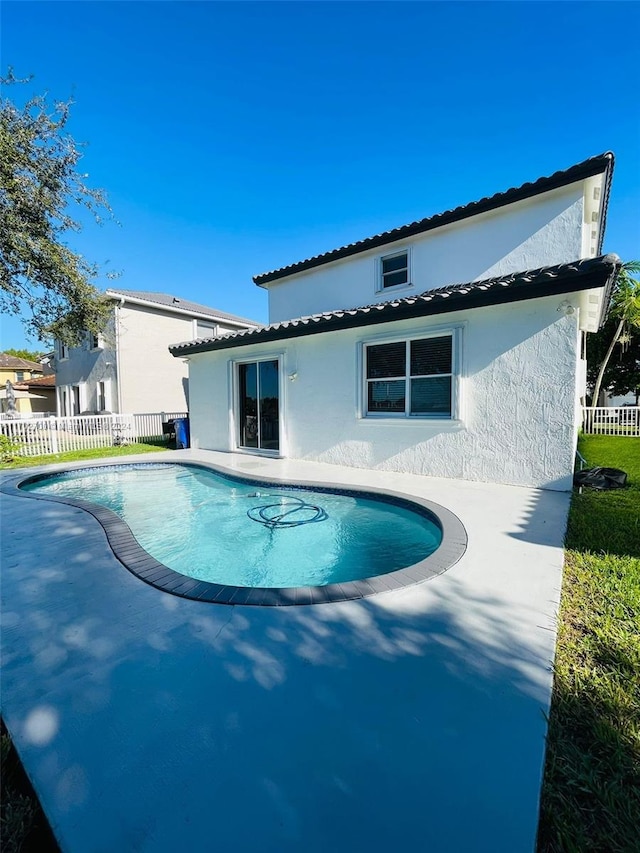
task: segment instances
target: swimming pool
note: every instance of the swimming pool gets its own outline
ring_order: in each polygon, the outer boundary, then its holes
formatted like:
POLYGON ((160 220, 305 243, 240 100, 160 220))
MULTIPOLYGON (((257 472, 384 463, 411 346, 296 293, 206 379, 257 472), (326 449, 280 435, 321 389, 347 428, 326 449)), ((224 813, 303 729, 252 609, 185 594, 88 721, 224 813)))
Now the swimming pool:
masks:
POLYGON ((441 573, 460 558, 467 544, 461 522, 443 507, 395 494, 268 482, 233 476, 199 464, 161 462, 99 466, 31 477, 19 483, 22 493, 79 506, 93 514, 104 527, 115 554, 128 569, 152 585, 181 596, 223 603, 272 604, 309 603, 357 598, 424 580, 441 573))

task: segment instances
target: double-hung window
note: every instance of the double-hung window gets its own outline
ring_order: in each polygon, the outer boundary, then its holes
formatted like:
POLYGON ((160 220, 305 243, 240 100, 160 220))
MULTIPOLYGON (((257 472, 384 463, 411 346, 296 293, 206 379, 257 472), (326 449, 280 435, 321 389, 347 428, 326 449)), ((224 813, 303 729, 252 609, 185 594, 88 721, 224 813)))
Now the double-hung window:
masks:
POLYGON ((365 393, 364 412, 366 416, 382 416, 448 419, 455 418, 455 332, 450 332, 432 336, 384 343, 364 344, 365 393))
POLYGON ((380 258, 380 275, 379 290, 385 290, 391 288, 409 284, 409 252, 406 250, 401 252, 396 253, 380 258))

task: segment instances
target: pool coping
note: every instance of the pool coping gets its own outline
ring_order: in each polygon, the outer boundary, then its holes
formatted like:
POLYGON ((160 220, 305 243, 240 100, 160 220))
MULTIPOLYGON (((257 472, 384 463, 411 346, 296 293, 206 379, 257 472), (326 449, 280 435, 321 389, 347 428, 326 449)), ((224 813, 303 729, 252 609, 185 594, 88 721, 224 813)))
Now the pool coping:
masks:
POLYGON ((444 506, 415 495, 372 486, 351 488, 338 483, 252 475, 206 461, 178 460, 133 461, 117 460, 59 464, 29 474, 21 473, 5 478, 0 484, 0 491, 6 494, 68 505, 81 509, 93 516, 102 527, 113 554, 128 571, 149 585, 178 597, 218 604, 258 606, 292 606, 318 604, 360 599, 424 582, 444 573, 459 561, 467 550, 468 540, 466 529, 458 517, 444 506), (265 486, 284 486, 361 497, 371 496, 388 499, 391 503, 416 505, 442 528, 442 542, 434 552, 422 561, 386 574, 363 579, 323 586, 309 586, 278 588, 264 587, 258 588, 224 585, 190 578, 171 569, 151 556, 138 542, 126 522, 111 510, 88 501, 45 495, 38 495, 22 490, 20 485, 69 471, 98 468, 137 467, 143 465, 179 465, 211 470, 231 480, 265 486))

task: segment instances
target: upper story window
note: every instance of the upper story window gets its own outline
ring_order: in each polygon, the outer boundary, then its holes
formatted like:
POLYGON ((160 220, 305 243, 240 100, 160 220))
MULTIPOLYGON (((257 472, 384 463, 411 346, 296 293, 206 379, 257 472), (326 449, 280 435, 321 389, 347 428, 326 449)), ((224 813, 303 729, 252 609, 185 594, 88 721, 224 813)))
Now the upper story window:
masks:
POLYGON ((365 416, 382 416, 451 419, 455 417, 456 399, 455 387, 456 377, 455 365, 456 361, 455 345, 456 335, 453 331, 432 337, 411 339, 378 344, 366 344, 364 348, 365 389, 364 412, 365 416))
POLYGON ((89 349, 97 349, 102 348, 103 344, 100 336, 89 332, 88 335, 89 349))
POLYGON ((69 349, 67 345, 61 342, 58 342, 58 350, 60 359, 69 359, 69 349))
POLYGON ((25 371, 18 370, 16 371, 15 372, 15 378, 16 382, 23 382, 25 378, 25 371))
POLYGON ((380 259, 380 272, 379 289, 384 290, 395 287, 410 284, 409 269, 409 253, 406 249, 405 251, 400 252, 385 256, 380 259))
POLYGON ((213 337, 217 334, 217 325, 216 323, 197 320, 196 323, 195 335, 196 339, 208 338, 213 337))

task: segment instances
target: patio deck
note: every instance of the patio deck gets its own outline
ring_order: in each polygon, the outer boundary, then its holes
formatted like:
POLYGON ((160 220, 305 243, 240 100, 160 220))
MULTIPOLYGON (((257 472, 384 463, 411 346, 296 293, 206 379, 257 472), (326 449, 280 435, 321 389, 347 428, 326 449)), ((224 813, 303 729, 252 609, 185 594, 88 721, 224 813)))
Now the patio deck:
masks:
MULTIPOLYGON (((3 544, 2 607, 2 714, 64 853, 103 851, 302 851, 306 853, 405 850, 517 853, 534 848, 558 603, 561 589, 562 544, 570 495, 562 493, 200 451, 178 451, 169 458, 202 459, 248 475, 391 488, 441 503, 460 517, 469 535, 469 549, 457 565, 429 582, 355 601, 299 607, 263 608, 217 605, 177 598, 145 584, 126 570, 109 550, 103 529, 87 512, 67 506, 2 495, 3 544)), ((158 508, 158 520, 172 509, 165 504, 158 508)))

